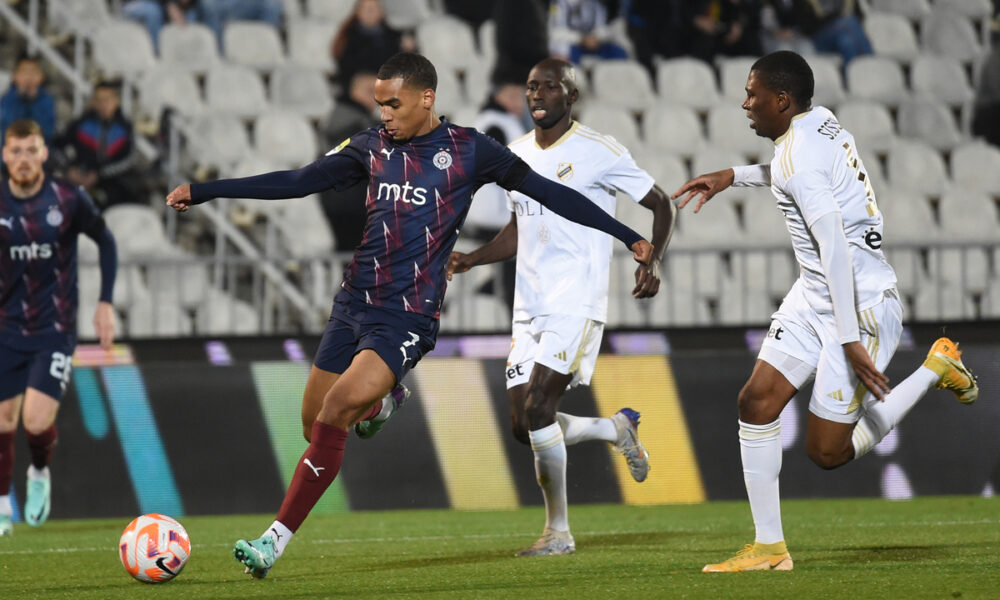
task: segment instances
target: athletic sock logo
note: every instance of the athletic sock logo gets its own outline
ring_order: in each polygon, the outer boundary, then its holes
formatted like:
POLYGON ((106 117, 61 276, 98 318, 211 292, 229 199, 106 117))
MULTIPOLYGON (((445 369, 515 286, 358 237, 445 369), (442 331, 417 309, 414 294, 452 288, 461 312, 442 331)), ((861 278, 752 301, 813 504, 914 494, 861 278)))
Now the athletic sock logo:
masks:
POLYGON ((304 458, 303 463, 313 471, 314 476, 313 480, 318 479, 320 475, 319 471, 325 470, 325 467, 319 467, 313 465, 309 458, 304 458))
POLYGON ((274 534, 275 541, 278 541, 282 537, 273 526, 270 531, 274 534))

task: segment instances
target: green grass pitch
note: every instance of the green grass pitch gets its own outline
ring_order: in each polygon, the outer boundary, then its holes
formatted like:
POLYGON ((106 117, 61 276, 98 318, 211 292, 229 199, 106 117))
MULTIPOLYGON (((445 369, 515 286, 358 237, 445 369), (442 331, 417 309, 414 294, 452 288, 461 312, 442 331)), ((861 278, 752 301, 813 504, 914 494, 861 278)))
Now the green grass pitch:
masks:
POLYGON ((0 539, 0 599, 54 599, 169 598, 173 599, 410 598, 713 598, 839 598, 843 599, 1000 598, 1000 498, 936 497, 900 502, 877 500, 813 500, 784 502, 785 531, 795 564, 795 571, 733 574, 701 574, 702 565, 727 558, 753 537, 748 506, 745 502, 718 502, 685 506, 633 507, 614 505, 571 506, 571 520, 578 548, 575 556, 515 558, 514 551, 535 541, 545 518, 540 507, 506 512, 419 511, 365 512, 310 518, 267 580, 252 581, 230 555, 233 540, 258 534, 272 519, 268 516, 187 517, 182 520, 193 541, 192 556, 183 573, 173 582, 151 585, 133 581, 119 564, 115 546, 127 520, 52 521, 37 530, 18 524, 12 537, 0 539))

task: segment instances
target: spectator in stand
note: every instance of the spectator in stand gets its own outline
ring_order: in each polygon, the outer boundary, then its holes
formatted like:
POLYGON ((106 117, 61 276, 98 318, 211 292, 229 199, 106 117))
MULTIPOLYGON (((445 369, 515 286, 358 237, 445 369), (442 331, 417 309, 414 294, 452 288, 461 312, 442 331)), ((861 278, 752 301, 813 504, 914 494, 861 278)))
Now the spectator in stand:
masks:
POLYGON ((477 32, 483 23, 491 18, 495 8, 496 0, 478 0, 471 2, 468 0, 443 0, 444 8, 447 13, 456 17, 466 22, 477 32))
POLYGON ((853 0, 770 0, 778 20, 784 27, 796 29, 810 38, 816 52, 841 54, 845 68, 850 61, 857 56, 872 54, 873 50, 859 19, 857 3, 853 0))
POLYGON ((204 21, 216 34, 221 44, 225 25, 231 21, 245 20, 250 21, 259 21, 267 23, 280 30, 283 17, 283 6, 280 0, 200 0, 204 16, 204 21))
POLYGON ((89 109, 69 125, 55 141, 56 160, 65 170, 67 180, 88 190, 101 210, 116 204, 142 201, 139 178, 136 169, 136 154, 133 139, 133 126, 121 111, 118 85, 110 82, 101 82, 96 86, 89 109))
POLYGON ((503 0, 496 3, 493 15, 496 26, 497 61, 490 79, 496 86, 510 81, 525 82, 533 66, 549 55, 547 20, 546 12, 548 7, 548 0, 503 0))
MULTIPOLYGON (((376 76, 374 72, 362 71, 353 76, 347 89, 338 99, 324 129, 324 136, 327 148, 335 148, 344 140, 357 132, 381 125, 378 109, 374 99, 376 76)), ((366 207, 367 181, 341 191, 330 189, 320 193, 321 206, 334 235, 335 249, 339 252, 353 252, 361 243, 366 217, 366 207)))
POLYGON ((684 54, 685 48, 684 39, 688 34, 684 0, 626 0, 623 6, 623 14, 626 20, 629 37, 633 45, 636 57, 650 72, 654 73, 654 56, 668 59, 684 54))
POLYGON ((183 25, 190 22, 206 22, 206 15, 199 0, 128 0, 122 7, 122 16, 128 19, 136 21, 144 25, 149 32, 155 49, 158 51, 159 33, 166 24, 183 25))
POLYGON ((691 4, 688 54, 711 63, 717 55, 734 56, 758 56, 762 54, 761 31, 761 6, 759 0, 700 0, 691 4))
POLYGON ((549 28, 549 47, 552 54, 578 64, 583 56, 592 56, 602 59, 626 59, 628 55, 626 50, 611 38, 611 32, 608 25, 610 21, 608 7, 600 0, 553 0, 550 11, 549 28))
POLYGON ((984 61, 980 73, 979 83, 976 90, 972 126, 972 131, 974 135, 982 137, 991 144, 1000 147, 1000 35, 995 34, 991 51, 984 61))
POLYGON ((343 24, 333 40, 331 49, 333 58, 337 65, 337 76, 342 85, 348 86, 357 72, 377 72, 378 68, 389 58, 401 51, 414 51, 416 44, 412 35, 400 32, 392 28, 387 24, 384 10, 379 0, 358 0, 353 13, 343 24))
POLYGON ((0 145, 4 143, 6 129, 14 122, 21 119, 30 119, 38 123, 42 129, 44 140, 50 142, 55 133, 55 105, 53 97, 44 88, 45 75, 38 59, 25 55, 17 60, 13 71, 10 87, 0 100, 0 145))

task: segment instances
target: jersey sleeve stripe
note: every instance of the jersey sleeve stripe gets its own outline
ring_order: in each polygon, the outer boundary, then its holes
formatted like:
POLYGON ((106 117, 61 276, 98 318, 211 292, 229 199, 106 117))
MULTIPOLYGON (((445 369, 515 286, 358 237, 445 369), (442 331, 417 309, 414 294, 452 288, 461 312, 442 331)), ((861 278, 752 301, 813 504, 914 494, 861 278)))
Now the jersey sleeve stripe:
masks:
POLYGON ((623 147, 620 146, 614 142, 612 142, 599 134, 596 134, 601 137, 589 135, 578 129, 577 134, 588 140, 600 143, 606 147, 617 156, 621 156, 623 153, 623 147), (617 149, 622 148, 622 150, 617 149))

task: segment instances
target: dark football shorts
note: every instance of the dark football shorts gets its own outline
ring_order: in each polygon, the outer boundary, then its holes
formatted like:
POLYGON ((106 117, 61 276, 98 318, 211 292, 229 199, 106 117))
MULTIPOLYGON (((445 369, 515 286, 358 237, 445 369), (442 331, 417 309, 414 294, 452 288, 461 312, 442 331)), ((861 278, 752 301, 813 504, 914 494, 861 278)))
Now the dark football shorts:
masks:
POLYGON ((0 400, 5 400, 23 393, 29 387, 36 389, 58 400, 62 398, 70 379, 72 367, 72 359, 75 348, 75 340, 63 338, 30 350, 23 349, 0 343, 0 400))
POLYGON ((353 297, 346 291, 342 290, 336 295, 330 317, 316 353, 314 365, 323 370, 339 374, 345 371, 357 353, 366 349, 373 349, 395 374, 398 384, 425 354, 434 348, 439 327, 439 320, 422 314, 393 310, 372 305, 353 297))

